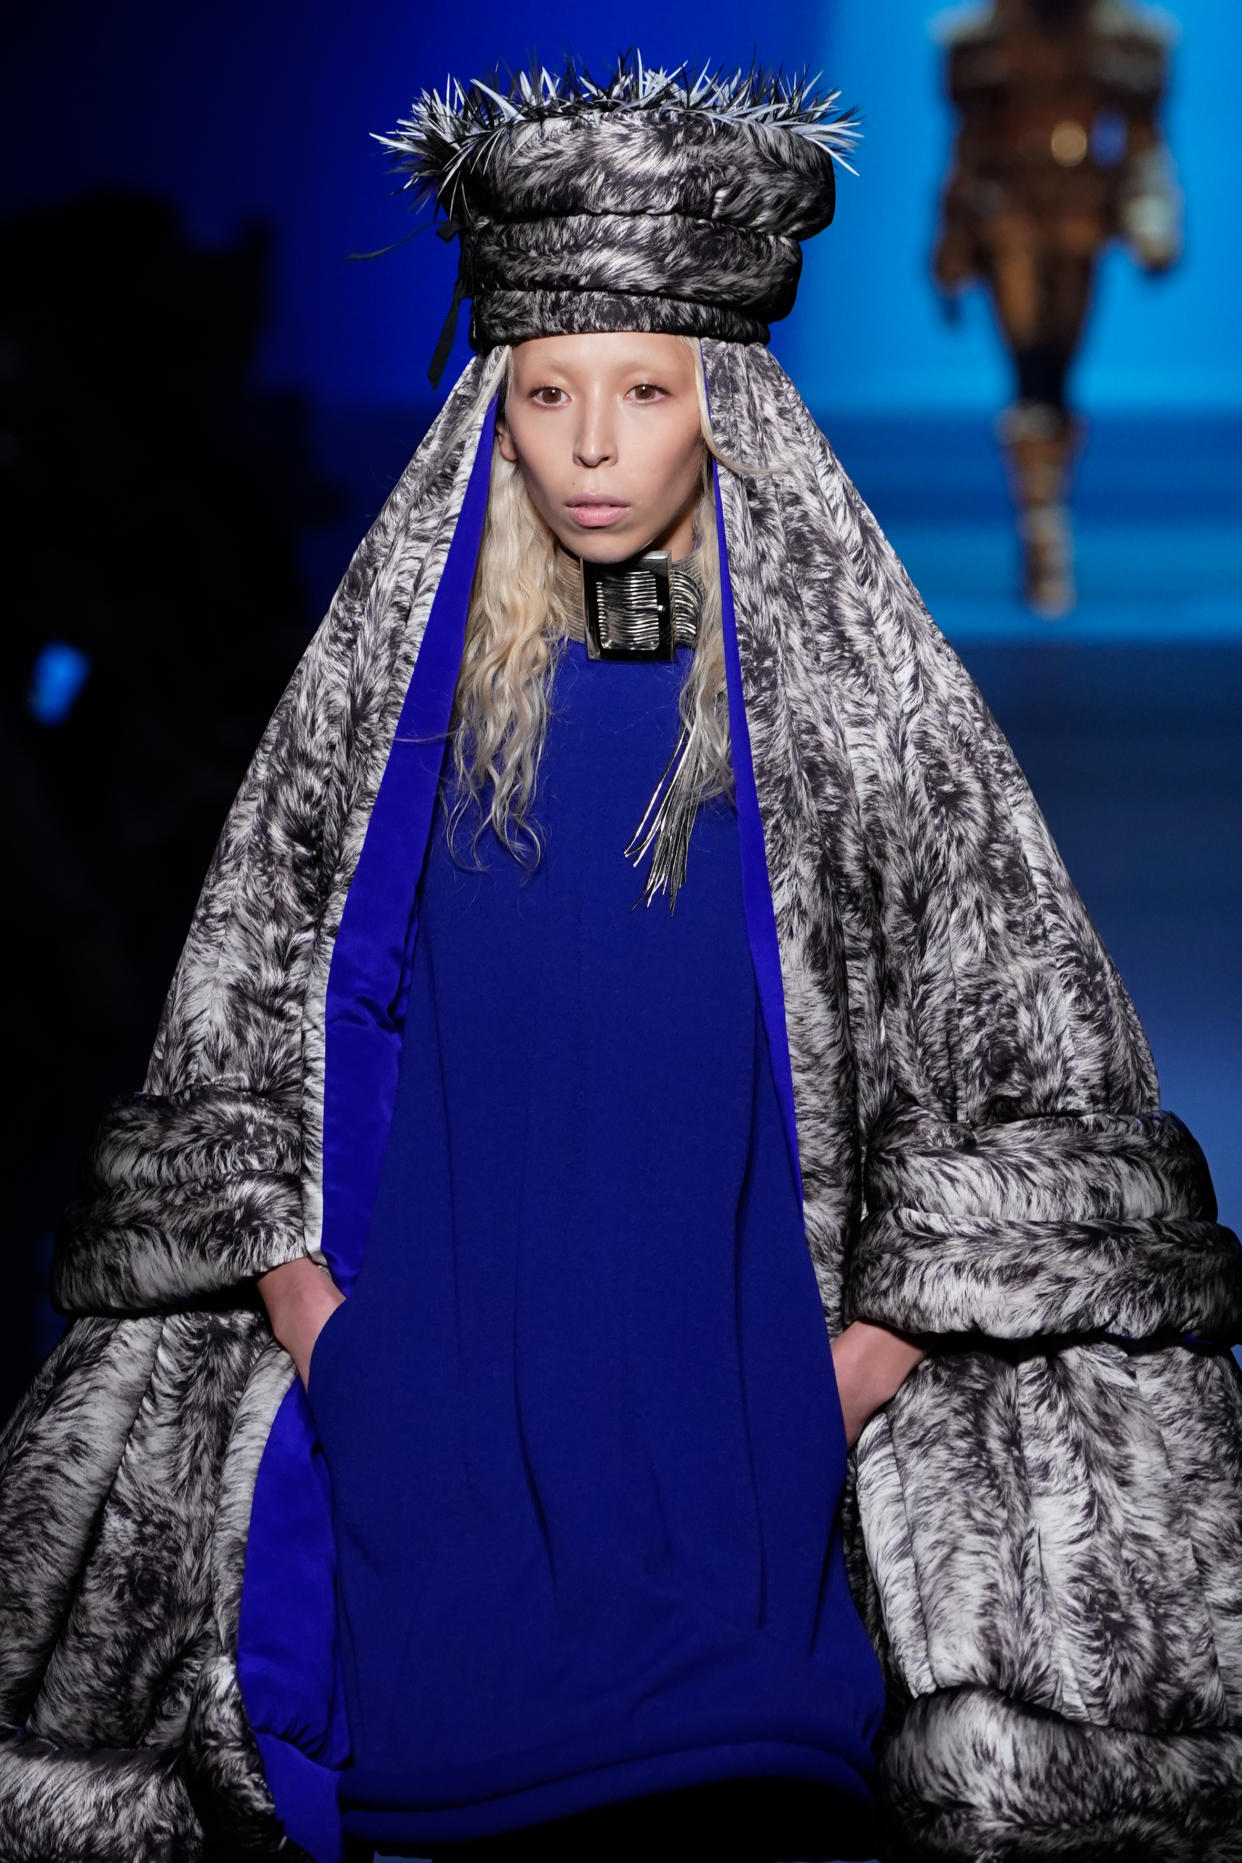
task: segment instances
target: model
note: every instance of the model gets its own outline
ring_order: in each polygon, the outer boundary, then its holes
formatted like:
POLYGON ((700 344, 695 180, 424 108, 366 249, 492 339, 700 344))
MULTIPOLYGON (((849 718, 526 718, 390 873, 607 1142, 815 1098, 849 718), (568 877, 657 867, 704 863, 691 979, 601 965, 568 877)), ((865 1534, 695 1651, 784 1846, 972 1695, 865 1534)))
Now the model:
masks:
POLYGON ((957 1857, 1236 1856, 1242 1781, 1242 1380, 1228 1347, 1242 1329, 1242 1249, 1217 1217, 1205 1158, 1159 1095, 1149 1044, 1002 734, 771 352, 768 322, 792 308, 802 240, 828 223, 851 125, 806 81, 654 71, 630 56, 603 82, 570 65, 423 95, 390 144, 418 199, 432 192, 458 228, 474 355, 358 550, 265 735, 224 829, 167 1002, 144 1090, 111 1112, 56 1250, 55 1295, 74 1320, 6 1432, 0 1465, 0 1854, 106 1858, 596 1855, 616 1832, 660 1857, 699 1847, 739 1863, 867 1854, 957 1857))
POLYGON ((945 185, 933 273, 950 306, 961 288, 977 278, 988 290, 1014 370, 1016 398, 998 422, 1019 518, 1025 600, 1051 619, 1066 613, 1075 602, 1069 483, 1083 424, 1067 398, 1067 378, 1082 336, 1100 257, 1118 239, 1147 273, 1167 272, 1181 251, 1181 196, 1160 124, 1173 22, 1167 16, 1122 0, 988 0, 987 4, 956 8, 933 23, 948 48, 945 84, 959 122, 951 173, 945 185))

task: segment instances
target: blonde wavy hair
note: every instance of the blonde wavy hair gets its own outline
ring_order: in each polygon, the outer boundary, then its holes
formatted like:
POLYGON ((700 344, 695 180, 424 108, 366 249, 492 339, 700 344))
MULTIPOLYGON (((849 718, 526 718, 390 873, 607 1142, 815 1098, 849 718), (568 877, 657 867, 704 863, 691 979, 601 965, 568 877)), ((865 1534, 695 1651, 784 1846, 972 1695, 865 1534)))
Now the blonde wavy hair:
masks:
MULTIPOLYGON (((445 830, 451 848, 465 815, 478 815, 470 846, 478 866, 478 843, 489 822, 501 844, 523 865, 537 867, 543 849, 539 831, 530 818, 549 713, 548 689, 563 646, 565 617, 557 592, 555 536, 528 496, 519 464, 507 461, 495 444, 491 464, 487 508, 471 597, 450 729, 455 785, 445 830)), ((754 471, 724 455, 711 429, 699 339, 681 336, 695 357, 703 457, 700 493, 693 519, 694 546, 690 559, 706 591, 694 655, 679 697, 680 718, 690 734, 687 779, 696 784, 698 799, 733 793, 712 459, 738 472, 754 471)), ((501 345, 489 360, 479 395, 485 404, 499 387, 501 409, 512 379, 512 346, 501 345)))

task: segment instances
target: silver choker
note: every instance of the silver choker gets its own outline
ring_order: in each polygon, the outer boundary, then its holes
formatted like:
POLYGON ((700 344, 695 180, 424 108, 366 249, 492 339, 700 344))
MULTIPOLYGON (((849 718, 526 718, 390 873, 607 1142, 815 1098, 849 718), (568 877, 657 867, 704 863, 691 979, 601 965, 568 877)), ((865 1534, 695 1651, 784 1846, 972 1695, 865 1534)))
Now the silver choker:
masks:
POLYGON ((558 547, 556 554, 557 589, 565 619, 565 634, 586 643, 589 659, 635 659, 673 661, 677 646, 695 646, 704 593, 690 555, 674 561, 669 550, 649 550, 616 564, 596 564, 558 547))
MULTIPOLYGON (((556 579, 564 636, 585 641, 591 659, 674 661, 677 645, 696 646, 705 593, 691 555, 672 562, 670 551, 650 550, 616 565, 595 565, 557 548, 556 579)), ((670 911, 685 880, 690 839, 699 799, 690 752, 692 735, 683 722, 673 751, 624 854, 636 866, 650 852, 651 862, 643 890, 633 904, 651 905, 659 892, 667 892, 670 911)))

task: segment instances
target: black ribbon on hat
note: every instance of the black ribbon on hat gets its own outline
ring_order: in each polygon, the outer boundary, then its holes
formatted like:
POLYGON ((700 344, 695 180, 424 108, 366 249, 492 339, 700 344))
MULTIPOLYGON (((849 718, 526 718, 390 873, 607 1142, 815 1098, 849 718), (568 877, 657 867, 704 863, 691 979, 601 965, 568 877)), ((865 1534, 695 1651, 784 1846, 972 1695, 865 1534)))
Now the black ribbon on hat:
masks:
MULTIPOLYGON (((456 334, 460 306, 464 298, 472 296, 472 287, 466 242, 463 236, 459 251, 459 262, 451 300, 428 371, 428 376, 432 386, 437 387, 452 349, 456 334)), ((435 228, 439 237, 446 241, 465 232, 465 223, 451 217, 435 228)))

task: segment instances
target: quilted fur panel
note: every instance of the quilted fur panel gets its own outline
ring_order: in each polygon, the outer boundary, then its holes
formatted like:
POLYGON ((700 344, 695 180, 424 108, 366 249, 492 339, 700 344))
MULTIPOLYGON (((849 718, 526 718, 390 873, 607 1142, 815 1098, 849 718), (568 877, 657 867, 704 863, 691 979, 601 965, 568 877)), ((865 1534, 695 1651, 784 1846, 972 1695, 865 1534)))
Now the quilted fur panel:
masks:
POLYGON ((1003 1116, 999 1123, 953 1125, 912 1106, 896 1107, 874 1128, 865 1171, 868 1207, 921 1210, 944 1214, 967 1208, 989 1216, 1043 1219, 1124 1219, 1188 1215, 1214 1219, 1218 1211, 1204 1153, 1182 1121, 1169 1111, 1132 1114, 1076 1110, 1031 1121, 1003 1116))
POLYGON ((712 274, 722 299, 735 311, 761 321, 786 315, 793 305, 802 258, 796 239, 743 226, 724 228, 672 216, 652 217, 636 251, 634 215, 604 211, 554 216, 546 222, 517 221, 479 227, 471 238, 476 277, 481 284, 495 282, 506 292, 541 290, 616 292, 675 297, 688 269, 712 274))
MULTIPOLYGON (((810 543, 822 524, 814 482, 804 472, 749 480, 721 474, 743 687, 779 944, 786 1022, 794 1084, 807 1235, 829 1326, 839 1328, 845 1241, 857 1219, 861 1195, 858 1102, 872 1085, 856 1077, 855 1055, 878 1040, 880 975, 876 945, 865 933, 874 920, 873 880, 849 754, 834 711, 824 703, 822 648, 816 625, 817 587, 801 599, 797 583, 805 567, 813 576, 817 559, 810 543)), ((765 350, 707 340, 703 344, 712 421, 724 450, 748 463, 764 463, 770 456, 779 410, 764 404, 757 361, 765 350)))
POLYGON ((8 1424, 0 1449, 0 1719, 21 1722, 30 1708, 72 1602, 159 1350, 161 1321, 148 1319, 119 1322, 100 1318, 75 1321, 47 1359, 39 1377, 8 1424))
MULTIPOLYGON (((908 1632, 890 1650, 905 1692, 918 1697, 965 1685, 991 1688, 1019 1703, 1071 1719, 1138 1732, 1237 1727, 1237 1589, 1223 1580, 1237 1556, 1242 1487, 1237 1476, 1239 1374, 1230 1356, 1095 1345, 1010 1360, 981 1353, 937 1354, 927 1360, 859 1439, 857 1473, 870 1566, 880 1588, 886 1624, 908 1632), (1232 1464, 1201 1487, 1180 1451, 1170 1454, 1159 1414, 1174 1410, 1167 1393, 1180 1382, 1182 1399, 1197 1385, 1204 1394, 1204 1428, 1233 1433, 1232 1464), (945 1437, 967 1429, 972 1443, 971 1470, 950 1488, 943 1479, 945 1437)), ((1179 1401, 1177 1437, 1193 1440, 1179 1401)))
POLYGON ((477 300, 470 324, 470 338, 473 346, 485 349, 489 343, 515 344, 546 332, 550 323, 567 332, 654 330, 699 336, 712 335, 739 342, 767 341, 770 326, 750 313, 724 305, 700 302, 659 293, 629 296, 604 290, 580 292, 537 284, 525 290, 498 289, 477 300))
POLYGON ((277 1817, 255 1744, 246 1721, 233 1657, 218 1647, 200 1669, 184 1749, 184 1764, 196 1819, 204 1837, 205 1863, 241 1863, 241 1859, 281 1857, 282 1863, 310 1863, 301 1848, 286 1836, 277 1817))
POLYGON ((0 1855, 6 1863, 204 1863, 201 1830, 186 1791, 176 1751, 114 1752, 103 1749, 86 1751, 63 1748, 43 1740, 9 1735, 0 1739, 0 1855))
POLYGON ((930 1360, 863 1434, 857 1472, 865 1545, 882 1604, 881 1645, 895 1671, 893 1700, 916 1698, 878 1782, 916 1858, 1095 1856, 1235 1858, 1242 1813, 1236 1773, 1239 1735, 1238 1570, 1242 1491, 1237 1472, 1238 1372, 1230 1356, 1163 1351, 1131 1357, 1104 1377, 1093 1349, 990 1366, 982 1354, 930 1360), (959 1757, 939 1838, 921 1849, 940 1784, 926 1715, 971 1676, 983 1676, 1014 1719, 1012 1744, 968 1746, 959 1757), (1111 1829, 1076 1846, 1073 1833, 1091 1818, 1089 1776, 1126 1807, 1135 1752, 1159 1755, 1160 1788, 1145 1819, 1115 1827, 1135 1839, 1133 1850, 1113 1852, 1111 1829), (973 1453, 951 1488, 944 1483, 944 1431, 968 1419, 973 1453), (1040 1746, 1045 1736, 1066 1759, 1053 1793, 1041 1797, 1040 1746), (1189 1463, 1194 1444, 1219 1446, 1224 1465, 1214 1479, 1200 1483, 1189 1463), (1201 1411, 1190 1410, 1185 1389, 1169 1400, 1178 1375, 1215 1387, 1201 1411), (995 1799, 1005 1802, 1009 1848, 998 1844, 995 1799), (1198 1847, 1178 1848, 1183 1827, 1196 1829, 1198 1847), (1161 1430, 1163 1408, 1174 1444, 1161 1430))
POLYGON ((198 1086, 227 1085, 261 1095, 300 1117, 303 1091, 302 1025, 311 960, 360 777, 369 770, 366 752, 385 700, 391 705, 394 658, 401 649, 409 612, 406 598, 434 546, 442 563, 455 512, 449 495, 466 440, 451 437, 478 393, 481 367, 468 366, 350 561, 325 618, 277 705, 223 828, 163 1011, 145 1087, 147 1093, 175 1098, 198 1086))
POLYGON ((854 1260, 846 1312, 849 1319, 860 1318, 918 1335, 979 1333, 1011 1339, 1105 1332, 1133 1339, 1160 1332, 1203 1334, 1226 1344, 1242 1336, 1242 1273, 1235 1236, 1212 1221, 1168 1218, 1086 1222, 1070 1218, 997 1222, 968 1210, 959 1216, 888 1210, 866 1220, 854 1260))
MULTIPOLYGON (((336 741, 329 790, 332 805, 325 848, 322 908, 310 954, 301 1028, 303 1175, 303 1217, 307 1250, 314 1253, 320 1241, 326 998, 336 939, 417 656, 473 465, 489 380, 495 384, 497 356, 491 363, 477 359, 466 367, 399 484, 405 500, 404 532, 393 543, 375 584, 359 592, 358 630, 350 665, 350 732, 336 741)), ((354 594, 342 606, 352 626, 354 594)), ((386 504, 376 525, 385 523, 386 504)))
POLYGON ((213 1082, 174 1096, 144 1094, 121 1103, 103 1123, 80 1193, 69 1207, 58 1232, 52 1275, 52 1295, 65 1312, 148 1310, 244 1282, 258 1272, 304 1254, 301 1195, 301 1133, 292 1107, 232 1083, 213 1082))
POLYGON ((550 111, 541 121, 498 126, 505 141, 505 162, 489 164, 481 151, 458 168, 454 204, 487 219, 546 220, 556 226, 565 217, 622 211, 636 219, 676 217, 716 221, 724 228, 754 228, 801 240, 830 223, 835 205, 835 177, 830 150, 808 136, 740 120, 730 122, 705 110, 681 109, 675 96, 668 111, 644 105, 593 119, 550 111), (749 150, 749 160, 737 159, 742 144, 749 150))
POLYGON ((60 1252, 53 1281, 54 1298, 65 1312, 140 1311, 163 1307, 176 1300, 238 1286, 263 1271, 303 1255, 300 1184, 297 1174, 249 1172, 233 1177, 166 1188, 159 1192, 157 1213, 149 1189, 100 1191, 74 1221, 68 1244, 60 1252))
POLYGON ((102 1123, 89 1163, 90 1176, 99 1188, 172 1188, 189 1183, 260 1174, 281 1175, 300 1169, 300 1133, 295 1116, 277 1100, 229 1080, 216 1080, 173 1096, 143 1093, 120 1103, 102 1123))
POLYGON ((201 1797, 210 1829, 226 1833, 224 1854, 273 1854, 282 1839, 221 1635, 235 1624, 242 1568, 235 1531, 230 1537, 222 1610, 212 1565, 222 1524, 247 1508, 269 1420, 246 1451, 241 1500, 224 1479, 225 1449, 244 1437, 245 1393, 259 1361, 276 1366, 279 1392, 286 1390, 292 1369, 258 1313, 192 1311, 142 1320, 79 1319, 73 1323, 6 1431, 0 1486, 0 1644, 5 1666, 4 1718, 26 1726, 0 1753, 0 1855, 9 1858, 135 1859, 161 1863, 199 1856, 202 1821, 193 1806, 201 1797), (98 1823, 98 1849, 78 1833, 91 1828, 98 1823))
POLYGON ((869 1422, 857 1446, 856 1469, 868 1561, 880 1587, 885 1625, 900 1633, 891 1650, 907 1695, 922 1695, 963 1680, 985 1681, 1003 1691, 1015 1689, 1054 1712, 1082 1711, 1073 1679, 1062 1674, 1039 1567, 1037 1534, 1018 1445, 1016 1376, 1011 1367, 973 1356, 928 1358, 907 1381, 897 1400, 869 1422), (970 1421, 973 1465, 971 1480, 951 1496, 940 1491, 936 1441, 965 1418, 970 1421), (937 1495, 932 1519, 924 1514, 930 1489, 937 1495), (920 1465, 931 1444, 931 1468, 920 1465))
POLYGON ((852 1258, 847 1314, 917 1333, 989 1333, 1006 1339, 1105 1330, 1136 1338, 1162 1331, 1202 1333, 1224 1344, 1242 1337, 1242 1252, 1233 1231, 1216 1224, 1216 1198, 1203 1152, 1181 1120, 1168 1111, 1124 1115, 1086 1112, 976 1126, 951 1124, 904 1104, 877 1123, 868 1154, 864 1187, 868 1210, 852 1258))
POLYGON ((207 1835, 211 1855, 230 1858, 280 1854, 285 1863, 299 1863, 303 1852, 282 1833, 243 1702, 237 1666, 238 1628, 251 1511, 259 1466, 275 1416, 296 1375, 288 1355, 269 1336, 262 1340, 232 1419, 213 1522, 206 1577, 210 1601, 206 1634, 207 1656, 196 1676, 185 1744, 186 1767, 197 1813, 207 1835))
POLYGON ((1019 1706, 992 1691, 965 1689, 918 1701, 882 1757, 893 1831, 884 1855, 895 1863, 1128 1863, 1242 1863, 1242 1830, 1237 1817, 1242 1798, 1242 1733, 1233 1732, 1160 1736, 1085 1726, 1019 1706))
POLYGON ((930 617, 874 519, 825 446, 820 447, 821 480, 834 483, 849 555, 891 685, 890 696, 875 695, 886 720, 863 769, 880 759, 870 812, 883 869, 881 918, 889 975, 885 1026, 903 1097, 947 1119, 982 1124, 1071 1111, 1116 1111, 1129 1115, 1157 1109, 1155 1064, 1132 1002, 1072 883, 1015 757, 981 695, 930 617))
POLYGON ((67 1745, 120 1747, 146 1744, 154 1711, 179 1669, 200 1659, 209 1601, 207 1563, 218 1499, 225 1443, 257 1353, 271 1344, 265 1317, 187 1310, 164 1320, 149 1380, 112 1482, 108 1502, 79 1578, 76 1593, 26 1723, 31 1732, 67 1745))
POLYGON ((1176 1352, 1132 1355, 1130 1365, 1152 1425, 1159 1435, 1168 1468, 1170 1486, 1182 1514, 1179 1536, 1184 1535, 1194 1553, 1196 1581, 1216 1649, 1230 1724, 1242 1727, 1242 1593, 1235 1576, 1242 1568, 1242 1371, 1229 1353, 1176 1352), (1185 1427, 1188 1416, 1197 1419, 1194 1430, 1185 1427))
POLYGON ((83 1187, 59 1233, 52 1279, 57 1300, 69 1311, 147 1309, 241 1285, 283 1261, 314 1251, 317 1229, 322 1032, 314 1013, 339 917, 453 525, 452 489, 472 456, 458 424, 478 394, 482 365, 469 366, 356 551, 325 618, 276 707, 221 833, 165 1004, 144 1090, 112 1109, 100 1132, 83 1187), (422 603, 410 626, 416 588, 422 603))

